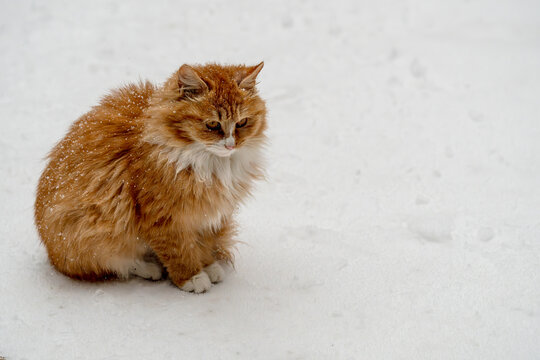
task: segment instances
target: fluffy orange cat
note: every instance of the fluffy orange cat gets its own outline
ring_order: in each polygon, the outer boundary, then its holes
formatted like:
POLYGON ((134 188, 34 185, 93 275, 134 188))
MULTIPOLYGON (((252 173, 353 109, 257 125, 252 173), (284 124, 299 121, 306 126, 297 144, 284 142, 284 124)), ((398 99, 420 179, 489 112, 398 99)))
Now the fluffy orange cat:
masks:
POLYGON ((126 278, 131 274, 150 279, 161 279, 164 267, 171 281, 183 290, 199 293, 209 290, 211 284, 222 280, 224 273, 219 261, 232 261, 231 248, 235 231, 233 213, 241 201, 249 194, 252 182, 262 176, 261 150, 265 140, 266 108, 255 87, 257 75, 263 67, 262 63, 256 66, 184 65, 159 88, 149 83, 132 84, 114 91, 89 112, 74 123, 67 134, 49 154, 49 162, 39 181, 35 206, 35 219, 39 233, 54 267, 70 277, 87 280, 99 280, 113 277, 126 278))

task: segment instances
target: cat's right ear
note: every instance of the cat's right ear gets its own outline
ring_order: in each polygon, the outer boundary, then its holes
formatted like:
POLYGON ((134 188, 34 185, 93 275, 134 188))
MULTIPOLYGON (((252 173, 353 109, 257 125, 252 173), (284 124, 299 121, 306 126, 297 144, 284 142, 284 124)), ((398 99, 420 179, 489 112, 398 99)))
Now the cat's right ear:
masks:
POLYGON ((186 64, 183 64, 178 71, 178 83, 180 91, 180 95, 182 96, 185 94, 197 94, 202 92, 208 90, 207 84, 203 81, 192 67, 186 64))
POLYGON ((252 90, 256 85, 256 78, 259 73, 262 69, 264 65, 264 62, 262 62, 257 65, 250 67, 246 68, 243 72, 239 74, 239 78, 237 79, 239 87, 246 90, 252 90))

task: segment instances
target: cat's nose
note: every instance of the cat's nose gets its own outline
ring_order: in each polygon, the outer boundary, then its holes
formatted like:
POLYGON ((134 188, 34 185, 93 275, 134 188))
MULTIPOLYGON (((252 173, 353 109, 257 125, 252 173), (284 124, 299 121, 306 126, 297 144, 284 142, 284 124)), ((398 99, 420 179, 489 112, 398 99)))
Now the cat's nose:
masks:
POLYGON ((226 138, 224 142, 224 147, 225 145, 226 149, 231 150, 235 148, 235 141, 234 137, 230 136, 226 138))

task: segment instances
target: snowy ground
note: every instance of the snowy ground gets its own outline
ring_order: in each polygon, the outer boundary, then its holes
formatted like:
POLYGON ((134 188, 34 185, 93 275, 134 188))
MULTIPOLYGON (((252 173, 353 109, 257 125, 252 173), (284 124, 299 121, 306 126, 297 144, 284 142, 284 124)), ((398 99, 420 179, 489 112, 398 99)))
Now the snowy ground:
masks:
POLYGON ((295 1, 258 2, 252 1, 174 1, 78 2, 2 0, 0 14, 0 129, 0 355, 10 359, 435 359, 540 359, 540 4, 535 1, 295 1), (94 284, 71 281, 51 269, 34 228, 32 212, 35 185, 45 162, 41 159, 77 117, 88 110, 110 88, 143 77, 160 83, 183 63, 211 61, 254 64, 264 59, 260 88, 270 110, 268 182, 260 184, 253 200, 242 208, 236 271, 230 270, 225 281, 203 295, 186 294, 165 281, 155 283, 139 280, 94 284))

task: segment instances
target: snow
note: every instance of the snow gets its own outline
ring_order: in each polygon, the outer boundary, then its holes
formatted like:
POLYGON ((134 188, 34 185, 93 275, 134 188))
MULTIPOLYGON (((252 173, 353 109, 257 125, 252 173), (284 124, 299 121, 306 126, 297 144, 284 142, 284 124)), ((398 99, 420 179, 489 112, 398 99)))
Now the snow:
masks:
POLYGON ((485 0, 453 1, 260 1, 197 1, 115 2, 3 1, 0 19, 0 122, 0 172, 0 355, 10 359, 232 359, 540 359, 540 79, 540 4, 536 1, 485 0), (43 157, 77 117, 88 110, 109 89, 144 77, 159 83, 183 63, 211 61, 256 64, 264 59, 259 88, 269 107, 268 181, 259 185, 254 197, 238 213, 241 226, 235 269, 227 268, 224 280, 202 295, 183 292, 166 281, 153 282, 140 279, 92 284, 70 280, 51 269, 35 230, 32 217, 35 186, 44 165, 43 157))

